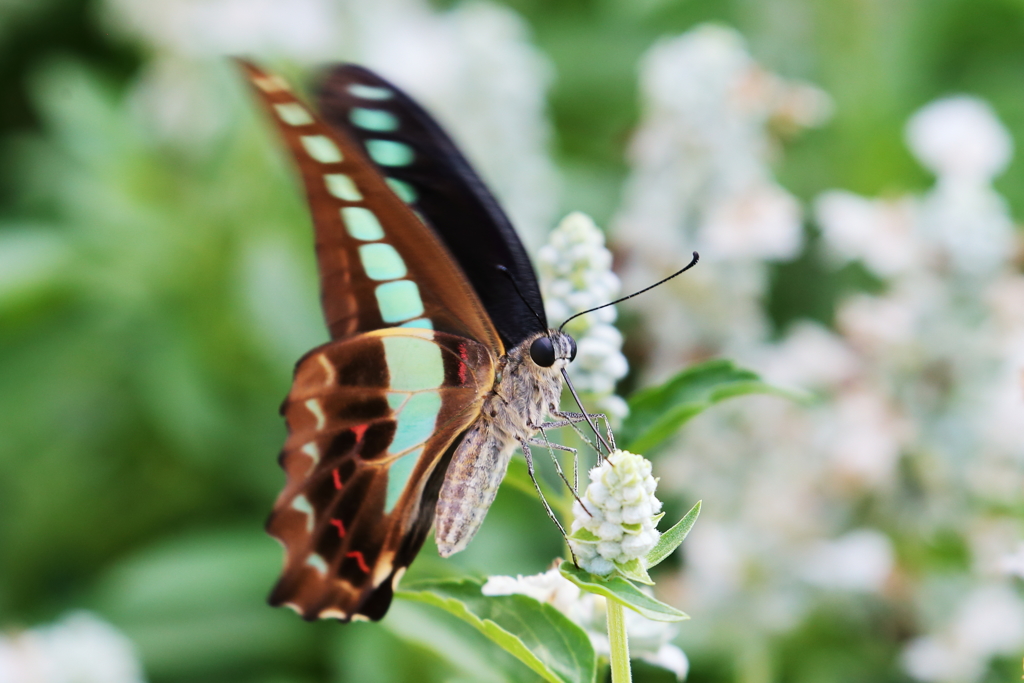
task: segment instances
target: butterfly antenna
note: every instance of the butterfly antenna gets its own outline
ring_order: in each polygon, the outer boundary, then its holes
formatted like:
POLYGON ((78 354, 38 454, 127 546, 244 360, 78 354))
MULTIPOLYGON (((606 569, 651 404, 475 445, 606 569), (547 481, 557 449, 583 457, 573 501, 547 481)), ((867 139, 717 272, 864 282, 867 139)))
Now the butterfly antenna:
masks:
POLYGON ((683 268, 669 276, 645 288, 616 300, 575 314, 564 321, 559 328, 559 332, 563 329, 567 323, 579 316, 614 305, 648 291, 680 275, 695 266, 699 260, 699 253, 694 250, 691 262, 683 268))
POLYGON ((520 289, 512 273, 503 265, 497 265, 496 268, 504 274, 509 279, 515 290, 523 302, 534 316, 535 316, 543 329, 548 328, 544 320, 537 312, 523 294, 520 289))

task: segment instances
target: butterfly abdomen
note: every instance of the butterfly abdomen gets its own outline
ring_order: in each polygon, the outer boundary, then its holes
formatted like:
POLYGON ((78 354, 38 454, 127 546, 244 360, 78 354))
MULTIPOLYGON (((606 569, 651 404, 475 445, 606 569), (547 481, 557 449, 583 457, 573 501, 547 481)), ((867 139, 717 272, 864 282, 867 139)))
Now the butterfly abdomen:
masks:
POLYGON ((488 418, 482 418, 467 431, 448 468, 437 503, 435 522, 435 536, 440 556, 447 557, 465 548, 481 525, 503 479, 517 442, 488 418))
POLYGON ((436 542, 441 556, 447 557, 465 548, 482 524, 487 511, 492 504, 516 446, 534 436, 551 411, 557 408, 562 382, 559 372, 566 362, 562 359, 550 367, 540 367, 530 359, 529 349, 534 337, 515 347, 502 360, 503 370, 494 390, 485 400, 480 416, 467 432, 452 458, 438 499, 435 523, 436 542))

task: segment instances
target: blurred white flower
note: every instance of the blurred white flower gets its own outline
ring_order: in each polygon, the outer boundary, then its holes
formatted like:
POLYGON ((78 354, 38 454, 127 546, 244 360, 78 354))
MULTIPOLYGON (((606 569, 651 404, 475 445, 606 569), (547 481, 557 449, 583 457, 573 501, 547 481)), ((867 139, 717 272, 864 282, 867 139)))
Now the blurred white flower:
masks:
POLYGON ((144 676, 133 645, 129 639, 110 625, 88 612, 76 612, 67 615, 54 624, 0 637, 0 683, 143 683, 144 676))
POLYGON ((807 582, 826 588, 866 592, 880 592, 892 571, 895 560, 892 544, 888 537, 879 531, 871 529, 861 529, 846 534, 834 540, 821 541, 812 546, 803 558, 801 575, 807 582))
POLYGON ((859 260, 876 275, 890 277, 904 272, 920 259, 914 233, 914 206, 908 199, 890 200, 872 200, 839 189, 822 193, 814 202, 815 217, 822 230, 825 245, 833 257, 841 261, 859 260))
POLYGON ((551 131, 546 116, 546 91, 553 71, 546 57, 530 41, 527 23, 511 9, 488 1, 468 2, 446 12, 436 11, 427 0, 298 0, 286 4, 272 0, 105 0, 105 16, 113 29, 140 39, 156 53, 141 75, 132 97, 141 116, 160 138, 199 153, 215 147, 208 140, 236 125, 239 106, 252 107, 250 101, 223 97, 230 80, 238 80, 224 58, 231 55, 247 55, 257 59, 310 66, 335 61, 356 61, 376 70, 416 97, 442 122, 497 195, 529 248, 539 247, 557 211, 560 177, 546 150, 551 131))
POLYGON ((293 0, 285 4, 271 0, 164 0, 157 2, 142 0, 106 0, 108 19, 115 27, 138 36, 159 49, 190 57, 221 56, 252 54, 292 58, 308 63, 326 59, 333 55, 344 37, 338 3, 328 0, 293 0))
POLYGON ((1020 342, 1024 337, 1024 275, 1013 272, 1006 272, 988 286, 983 297, 988 308, 998 339, 999 349, 1005 354, 1023 346, 1020 342))
POLYGON ((938 258, 961 272, 987 276, 1003 264, 1012 249, 1013 227, 1006 201, 991 188, 991 182, 1008 165, 1013 149, 1012 139, 989 105, 980 99, 966 96, 958 96, 935 101, 920 109, 907 124, 906 135, 909 146, 921 163, 936 174, 936 186, 920 200, 918 223, 921 238, 938 249, 938 258))
POLYGON ((837 326, 852 346, 869 355, 880 356, 901 350, 912 345, 918 340, 915 316, 917 312, 910 302, 896 295, 882 296, 875 296, 864 294, 854 294, 842 301, 836 314, 837 326))
POLYGON ((519 594, 526 595, 542 602, 549 603, 577 623, 590 616, 590 609, 582 609, 581 600, 583 595, 578 586, 562 576, 556 567, 540 574, 527 576, 520 575, 516 577, 506 576, 489 576, 481 591, 484 595, 491 596, 519 594))
POLYGON ((767 182, 752 187, 744 193, 710 207, 701 230, 698 248, 723 260, 759 258, 784 260, 792 258, 798 253, 802 245, 802 233, 800 229, 802 210, 796 199, 777 184, 767 182))
POLYGON ((841 337, 817 323, 804 320, 794 324, 780 343, 765 348, 759 366, 763 368, 763 378, 776 385, 806 388, 833 388, 851 379, 862 370, 860 361, 853 351, 841 337))
POLYGON ((841 392, 836 398, 832 414, 823 420, 821 439, 833 467, 843 483, 874 488, 883 487, 891 482, 904 445, 908 439, 910 428, 882 393, 864 387, 860 387, 841 392))
MULTIPOLYGON (((544 573, 530 576, 491 576, 483 586, 482 594, 490 596, 522 594, 550 604, 583 628, 588 634, 598 656, 608 657, 609 649, 606 622, 606 599, 593 593, 583 592, 573 583, 562 576, 556 567, 544 573)), ((640 658, 673 672, 680 681, 686 677, 689 667, 688 659, 682 649, 670 643, 678 631, 675 624, 649 620, 628 608, 625 612, 625 622, 632 657, 640 658)))
POLYGON ((1024 579, 1024 543, 1021 543, 1015 551, 1002 557, 999 562, 999 569, 1002 573, 1022 579, 1024 579))
POLYGON ((661 40, 642 58, 640 79, 645 115, 630 148, 632 171, 626 187, 625 208, 616 221, 616 233, 629 245, 670 255, 689 240, 711 261, 754 258, 783 259, 794 257, 802 244, 799 204, 772 180, 768 163, 772 148, 767 123, 775 114, 794 125, 815 125, 827 117, 827 96, 805 84, 791 84, 761 69, 747 51, 742 36, 729 28, 704 24, 676 38, 661 40), (674 233, 675 239, 665 243, 663 236, 674 233))
POLYGON ((627 290, 637 290, 681 268, 695 249, 701 252, 703 266, 639 298, 635 305, 645 313, 647 366, 644 379, 660 381, 694 358, 712 354, 741 355, 763 342, 772 328, 761 304, 770 280, 764 261, 792 259, 799 252, 803 242, 802 211, 798 201, 775 181, 770 165, 780 148, 771 131, 797 129, 822 122, 830 114, 828 97, 813 86, 780 78, 759 66, 749 53, 740 33, 720 25, 701 25, 679 36, 662 39, 647 51, 640 64, 641 122, 631 141, 628 156, 631 170, 624 187, 623 204, 611 223, 623 265, 621 271, 627 290))
POLYGON ((961 683, 978 680, 984 672, 984 662, 974 654, 948 639, 931 636, 923 636, 913 639, 902 652, 901 660, 904 670, 915 679, 926 681, 961 683))
POLYGON ((1011 588, 1001 585, 988 585, 976 588, 967 595, 947 626, 940 633, 920 637, 912 641, 904 651, 902 657, 904 669, 913 677, 923 681, 969 683, 982 679, 988 662, 994 656, 1012 654, 1024 645, 1024 603, 1011 588))
POLYGON ((573 512, 574 516, 569 542, 582 567, 591 573, 605 575, 626 564, 644 557, 656 544, 661 534, 655 528, 662 505, 654 494, 658 481, 651 475, 651 463, 641 456, 625 451, 615 450, 589 473, 590 483, 580 501, 574 503, 573 512))
POLYGON ((986 391, 979 401, 980 416, 978 429, 986 447, 986 462, 996 479, 978 487, 978 491, 995 500, 1002 500, 1009 504, 1021 496, 1020 482, 1024 465, 1024 439, 1021 435, 1021 427, 1024 423, 1024 331, 1004 341, 994 334, 993 349, 1001 360, 986 384, 986 391))
POLYGON ((940 176, 940 181, 933 190, 921 198, 919 206, 919 230, 922 240, 933 245, 939 265, 949 265, 959 272, 991 278, 1007 260, 1013 249, 1014 227, 1006 200, 989 186, 947 182, 940 176))
POLYGON ((1013 151, 1013 141, 988 104, 978 98, 967 96, 955 96, 934 101, 921 109, 910 119, 906 129, 907 144, 923 165, 948 182, 975 184, 987 184, 1008 165, 1013 151))
POLYGON ((988 276, 1002 264, 1012 249, 1013 227, 1005 200, 991 188, 991 181, 1008 163, 1012 150, 1012 139, 987 104, 974 98, 958 97, 933 102, 916 113, 907 126, 907 140, 920 162, 937 174, 936 186, 923 196, 885 200, 867 199, 838 189, 822 193, 815 202, 815 213, 830 253, 841 260, 859 259, 875 274, 884 277, 899 276, 921 267, 942 269, 948 265, 961 272, 988 276))
POLYGON ((1002 585, 978 587, 970 593, 958 611, 952 625, 954 634, 969 649, 990 656, 998 654, 1010 654, 1024 645, 1024 602, 1012 588, 1002 585))
MULTIPOLYGON (((547 315, 550 324, 557 325, 573 315, 614 300, 620 290, 619 278, 611 271, 612 255, 604 245, 604 235, 588 215, 575 211, 565 217, 550 234, 548 243, 538 251, 537 262, 547 315)), ((616 382, 628 373, 628 364, 621 350, 623 338, 613 324, 616 318, 615 306, 610 306, 573 319, 565 328, 577 341, 577 357, 572 365, 573 381, 577 389, 588 394, 587 400, 614 419, 622 419, 629 410, 620 397, 614 395, 616 382)))

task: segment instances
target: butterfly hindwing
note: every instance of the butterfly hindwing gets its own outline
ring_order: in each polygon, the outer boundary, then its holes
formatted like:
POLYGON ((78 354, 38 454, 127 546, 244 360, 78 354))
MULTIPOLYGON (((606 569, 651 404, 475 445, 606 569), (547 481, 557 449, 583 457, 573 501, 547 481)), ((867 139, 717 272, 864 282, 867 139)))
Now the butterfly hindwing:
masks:
POLYGON ((386 329, 324 344, 306 355, 297 366, 292 389, 282 408, 290 432, 280 459, 288 479, 266 527, 286 548, 285 569, 271 596, 272 604, 290 606, 306 618, 381 618, 388 607, 395 584, 418 551, 430 529, 439 487, 455 440, 476 418, 495 377, 490 352, 485 346, 462 337, 420 329, 386 329))
MULTIPOLYGON (((403 186, 384 178, 376 166, 368 160, 360 145, 343 132, 332 128, 295 97, 285 82, 246 62, 240 62, 259 97, 269 111, 301 172, 314 224, 317 257, 320 272, 322 304, 332 339, 343 339, 358 333, 395 326, 431 328, 481 341, 498 357, 505 351, 495 329, 474 290, 444 245, 395 191, 404 192, 403 186)), ((411 147, 392 141, 392 161, 399 164, 412 163, 419 153, 411 147)))
POLYGON ((474 288, 507 348, 512 348, 527 337, 545 330, 544 309, 535 273, 523 247, 506 215, 463 155, 436 121, 404 92, 371 71, 355 65, 341 65, 331 69, 319 88, 318 107, 327 124, 357 140, 391 182, 400 184, 411 204, 437 233, 474 288), (495 269, 498 264, 507 267, 523 295, 518 294, 507 276, 495 269), (398 152, 404 149, 413 150, 407 159, 398 152))

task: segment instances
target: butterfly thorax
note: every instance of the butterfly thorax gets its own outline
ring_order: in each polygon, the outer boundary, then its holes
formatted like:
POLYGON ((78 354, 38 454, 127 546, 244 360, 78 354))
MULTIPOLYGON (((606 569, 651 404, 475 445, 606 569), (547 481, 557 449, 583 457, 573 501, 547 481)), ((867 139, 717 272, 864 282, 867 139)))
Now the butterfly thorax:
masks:
POLYGON ((490 427, 516 440, 530 438, 536 433, 536 427, 545 421, 550 411, 557 409, 562 389, 561 370, 568 364, 572 348, 569 336, 554 329, 528 338, 499 360, 497 377, 494 389, 485 402, 480 421, 491 423, 490 427), (549 367, 542 367, 531 358, 530 349, 533 342, 541 336, 548 336, 555 348, 556 361, 549 367))
POLYGON ((445 557, 464 549, 479 528, 496 494, 517 444, 533 437, 551 412, 557 410, 562 388, 561 371, 574 355, 575 344, 569 336, 557 330, 550 330, 527 338, 499 360, 494 388, 485 400, 480 416, 465 433, 449 465, 437 504, 435 521, 436 539, 440 554, 445 557), (550 339, 555 361, 548 367, 539 366, 530 352, 534 342, 543 337, 550 339))

